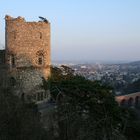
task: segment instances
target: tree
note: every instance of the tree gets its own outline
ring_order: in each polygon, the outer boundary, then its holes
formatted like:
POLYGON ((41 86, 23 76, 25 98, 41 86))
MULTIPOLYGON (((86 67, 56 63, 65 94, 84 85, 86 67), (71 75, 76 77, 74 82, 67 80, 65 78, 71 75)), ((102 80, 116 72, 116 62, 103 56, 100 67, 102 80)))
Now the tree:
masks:
POLYGON ((0 90, 0 111, 1 109, 0 118, 0 139, 3 140, 32 140, 41 140, 45 139, 46 140, 45 135, 46 137, 46 133, 40 122, 40 115, 37 109, 37 106, 33 103, 26 103, 22 101, 16 96, 12 93, 10 89, 6 89, 2 88, 0 90))
POLYGON ((63 65, 61 69, 55 68, 57 67, 52 68, 52 74, 49 80, 46 84, 46 86, 49 82, 51 94, 53 99, 57 104, 57 122, 59 129, 59 138, 57 139, 66 140, 114 140, 119 139, 117 140, 125 139, 124 135, 122 130, 126 127, 124 120, 125 116, 115 100, 114 95, 111 88, 107 86, 102 85, 100 82, 96 82, 90 81, 78 75, 74 75, 70 69, 63 65))
POLYGON ((138 92, 140 91, 140 79, 138 79, 138 80, 132 83, 127 85, 127 86, 124 90, 125 95, 127 92, 127 94, 131 93, 138 92))

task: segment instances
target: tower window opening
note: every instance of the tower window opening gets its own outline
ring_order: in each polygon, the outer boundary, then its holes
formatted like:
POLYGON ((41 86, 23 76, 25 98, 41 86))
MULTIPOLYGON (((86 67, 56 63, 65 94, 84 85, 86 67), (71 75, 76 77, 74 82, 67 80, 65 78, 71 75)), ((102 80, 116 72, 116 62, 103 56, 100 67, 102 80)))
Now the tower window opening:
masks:
POLYGON ((43 60, 44 62, 43 57, 43 55, 39 55, 38 58, 38 63, 39 65, 43 65, 43 60))
POLYGON ((37 57, 36 61, 37 59, 37 64, 41 66, 42 65, 44 64, 44 52, 41 50, 36 53, 36 59, 37 57))
POLYGON ((10 84, 12 87, 16 85, 16 81, 14 77, 11 77, 10 80, 10 84))
POLYGON ((11 58, 11 64, 13 68, 15 65, 15 57, 12 53, 11 58))
POLYGON ((40 39, 42 39, 42 33, 40 33, 40 39))
POLYGON ((42 64, 43 60, 42 62, 42 57, 39 57, 38 62, 39 65, 43 65, 42 64))

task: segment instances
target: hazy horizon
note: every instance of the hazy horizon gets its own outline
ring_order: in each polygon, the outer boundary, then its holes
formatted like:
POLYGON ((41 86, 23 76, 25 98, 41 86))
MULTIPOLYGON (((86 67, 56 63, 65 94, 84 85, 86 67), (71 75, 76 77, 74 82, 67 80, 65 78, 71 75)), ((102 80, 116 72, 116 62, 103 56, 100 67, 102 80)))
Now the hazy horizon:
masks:
POLYGON ((140 7, 140 1, 136 0, 105 0, 107 1, 101 0, 70 0, 72 1, 60 0, 61 1, 54 0, 50 1, 48 0, 32 1, 34 0, 26 1, 28 0, 20 1, 16 0, 12 1, 6 0, 2 0, 0 3, 0 46, 4 45, 4 35, 5 25, 4 18, 6 14, 16 17, 20 16, 25 17, 26 21, 37 21, 39 20, 38 16, 42 16, 47 18, 51 23, 51 46, 52 60, 55 61, 128 61, 136 61, 140 60, 140 7))

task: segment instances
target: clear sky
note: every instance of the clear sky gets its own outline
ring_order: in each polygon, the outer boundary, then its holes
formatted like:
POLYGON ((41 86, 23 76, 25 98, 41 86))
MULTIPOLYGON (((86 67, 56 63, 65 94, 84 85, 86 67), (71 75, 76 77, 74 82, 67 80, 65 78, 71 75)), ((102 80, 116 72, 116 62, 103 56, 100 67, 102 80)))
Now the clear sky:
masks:
POLYGON ((107 61, 118 60, 129 60, 131 61, 136 60, 140 60, 140 0, 21 0, 0 0, 0 44, 4 44, 4 28, 5 30, 4 16, 7 14, 13 16, 13 17, 22 16, 28 21, 37 21, 39 20, 38 16, 42 16, 47 18, 51 23, 51 33, 52 55, 52 60, 86 60, 84 61, 93 60, 103 60, 107 61))

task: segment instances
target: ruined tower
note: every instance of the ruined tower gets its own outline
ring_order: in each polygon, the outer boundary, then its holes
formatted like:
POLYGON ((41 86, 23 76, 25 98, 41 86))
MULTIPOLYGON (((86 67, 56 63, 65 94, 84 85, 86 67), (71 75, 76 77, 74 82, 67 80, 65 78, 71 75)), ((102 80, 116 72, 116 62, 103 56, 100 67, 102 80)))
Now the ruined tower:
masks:
POLYGON ((28 98, 37 101, 41 101, 49 98, 49 91, 44 91, 41 86, 42 84, 42 78, 46 79, 47 80, 50 75, 50 23, 46 20, 47 21, 30 22, 26 22, 24 18, 20 17, 15 18, 8 16, 5 17, 6 26, 6 30, 5 37, 6 45, 5 49, 6 53, 6 63, 8 67, 8 73, 9 83, 12 88, 20 97, 24 98, 28 98))

